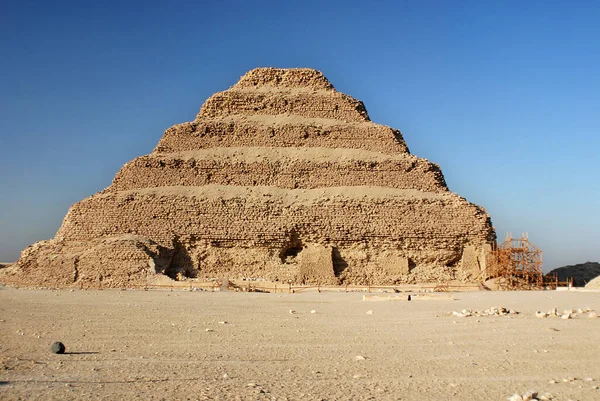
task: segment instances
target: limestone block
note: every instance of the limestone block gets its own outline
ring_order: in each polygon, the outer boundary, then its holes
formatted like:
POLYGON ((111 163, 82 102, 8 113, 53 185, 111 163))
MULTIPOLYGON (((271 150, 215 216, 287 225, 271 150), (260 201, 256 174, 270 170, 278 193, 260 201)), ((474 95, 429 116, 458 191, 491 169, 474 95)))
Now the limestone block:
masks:
POLYGON ((487 277, 488 271, 488 260, 491 256, 492 247, 490 243, 485 243, 479 248, 478 261, 479 267, 482 273, 487 277))
POLYGON ((299 276, 297 281, 306 284, 333 284, 338 283, 334 273, 332 258, 332 247, 315 244, 307 244, 299 254, 300 263, 299 276))
POLYGON ((407 257, 395 254, 388 254, 379 258, 379 265, 389 276, 396 277, 408 275, 410 272, 409 264, 409 260, 407 257))
POLYGON ((466 245, 463 249, 462 256, 460 262, 460 267, 462 271, 469 274, 474 277, 477 277, 482 271, 479 263, 479 259, 481 254, 481 249, 479 249, 473 245, 466 245))

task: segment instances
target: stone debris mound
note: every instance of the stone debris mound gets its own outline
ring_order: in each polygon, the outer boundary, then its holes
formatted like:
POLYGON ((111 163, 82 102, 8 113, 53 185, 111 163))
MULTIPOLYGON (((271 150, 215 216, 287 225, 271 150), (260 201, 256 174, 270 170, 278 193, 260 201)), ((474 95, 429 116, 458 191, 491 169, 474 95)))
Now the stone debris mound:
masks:
POLYGON ((291 69, 257 68, 244 75, 234 86, 207 99, 194 121, 178 124, 166 130, 153 152, 124 164, 109 187, 71 206, 54 239, 37 243, 24 250, 17 264, 0 272, 1 282, 40 286, 123 287, 144 285, 162 276, 170 279, 255 277, 276 282, 325 285, 330 284, 382 285, 456 279, 475 282, 486 268, 486 256, 496 236, 487 211, 449 191, 439 166, 411 154, 399 130, 372 122, 362 102, 336 90, 320 71, 305 68, 291 69))
POLYGON ((484 311, 469 309, 464 309, 460 312, 454 311, 452 313, 453 316, 460 317, 469 317, 473 316, 477 317, 484 316, 499 316, 516 315, 520 313, 512 309, 507 309, 503 307, 492 307, 484 311))
POLYGON ((540 395, 537 391, 530 390, 522 395, 518 393, 513 394, 512 396, 507 398, 510 401, 537 401, 535 400, 544 401, 549 401, 554 399, 553 395, 549 393, 545 393, 540 395))
POLYGON ((539 318, 549 318, 556 317, 561 318, 566 320, 586 315, 590 318, 597 318, 597 313, 588 307, 576 309, 567 309, 562 312, 559 312, 558 308, 555 307, 547 312, 539 311, 535 312, 535 316, 539 318))

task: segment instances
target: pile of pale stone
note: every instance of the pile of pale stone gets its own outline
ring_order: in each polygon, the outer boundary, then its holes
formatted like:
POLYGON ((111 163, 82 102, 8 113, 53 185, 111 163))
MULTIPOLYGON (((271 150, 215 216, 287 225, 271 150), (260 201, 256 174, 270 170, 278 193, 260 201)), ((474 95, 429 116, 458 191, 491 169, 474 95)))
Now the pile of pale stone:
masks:
POLYGON ((580 316, 586 315, 590 318, 596 318, 598 317, 597 313, 590 308, 589 307, 577 309, 568 309, 563 311, 561 314, 556 307, 551 310, 547 312, 539 311, 535 312, 535 316, 539 318, 558 317, 565 319, 571 319, 580 316))
POLYGON ((507 309, 503 307, 492 307, 483 311, 468 309, 464 309, 460 312, 453 311, 453 316, 461 317, 480 316, 498 316, 515 315, 520 313, 512 309, 507 309))
POLYGON ((550 393, 546 393, 541 395, 537 394, 539 393, 531 390, 522 395, 518 394, 517 393, 508 398, 509 401, 537 401, 535 400, 544 401, 548 401, 553 399, 553 397, 550 393))

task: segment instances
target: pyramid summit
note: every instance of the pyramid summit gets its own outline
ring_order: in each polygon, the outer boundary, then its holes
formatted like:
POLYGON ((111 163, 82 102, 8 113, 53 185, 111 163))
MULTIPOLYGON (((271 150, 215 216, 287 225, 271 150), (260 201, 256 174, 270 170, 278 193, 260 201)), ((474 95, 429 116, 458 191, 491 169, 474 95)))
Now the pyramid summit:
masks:
POLYGON ((320 71, 305 68, 295 69, 256 68, 243 76, 234 86, 207 99, 194 120, 168 128, 152 153, 132 160, 123 166, 107 189, 72 205, 55 237, 26 248, 15 265, 1 271, 0 281, 24 285, 73 286, 95 285, 99 280, 107 287, 125 287, 143 284, 164 276, 180 281, 192 277, 262 278, 273 281, 321 284, 386 284, 435 281, 450 279, 477 280, 485 269, 485 255, 496 236, 486 210, 449 191, 438 165, 411 154, 399 130, 371 122, 363 103, 336 90, 320 71))

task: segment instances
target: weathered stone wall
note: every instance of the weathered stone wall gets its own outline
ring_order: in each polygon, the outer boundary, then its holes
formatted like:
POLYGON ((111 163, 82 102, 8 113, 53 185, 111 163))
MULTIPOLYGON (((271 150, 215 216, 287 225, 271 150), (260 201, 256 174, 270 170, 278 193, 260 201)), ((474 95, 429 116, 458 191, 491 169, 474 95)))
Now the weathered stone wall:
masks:
POLYGON ((357 122, 370 121, 363 103, 343 93, 337 92, 321 73, 310 69, 283 70, 279 69, 256 69, 242 77, 239 82, 228 90, 214 94, 204 103, 196 120, 220 116, 243 115, 247 116, 258 115, 281 115, 290 114, 302 117, 332 119, 357 122))
POLYGON ((159 274, 165 274, 172 257, 172 251, 159 245, 148 239, 132 235, 120 235, 85 241, 61 241, 56 239, 37 243, 24 250, 18 263, 10 268, 2 278, 3 282, 16 284, 33 283, 40 286, 59 287, 76 284, 82 287, 125 287, 142 283, 159 274))
POLYGON ((262 92, 251 89, 232 89, 215 94, 206 101, 198 114, 197 119, 220 117, 239 114, 248 116, 257 115, 274 115, 288 113, 304 117, 313 118, 336 119, 348 122, 359 122, 368 121, 368 115, 363 103, 344 94, 334 91, 293 89, 289 90, 273 90, 262 92))
POLYGON ((308 189, 324 187, 353 186, 372 186, 405 189, 415 189, 431 192, 446 192, 447 188, 442 173, 437 165, 411 155, 403 154, 393 157, 382 157, 376 152, 371 158, 368 151, 335 152, 336 149, 312 148, 287 148, 292 152, 282 152, 280 148, 226 148, 227 152, 215 152, 211 149, 199 151, 160 155, 154 154, 140 157, 126 164, 117 174, 109 190, 114 191, 167 186, 202 186, 210 184, 244 186, 272 186, 291 189, 298 188, 308 189), (319 157, 311 150, 315 149, 329 157, 319 157))
POLYGON ((323 89, 333 89, 333 86, 321 72, 313 69, 307 68, 281 69, 273 68, 257 68, 248 72, 240 78, 238 82, 233 86, 236 88, 257 88, 270 86, 280 88, 312 88, 316 90, 323 89))
POLYGON ((320 72, 308 69, 264 69, 250 70, 235 86, 206 100, 195 121, 169 127, 152 154, 135 159, 124 166, 107 189, 72 206, 55 238, 27 248, 17 264, 0 272, 3 281, 56 286, 71 285, 119 287, 144 283, 161 274, 178 280, 188 277, 238 278, 247 277, 298 283, 392 284, 402 282, 462 280, 475 280, 485 263, 485 249, 496 239, 489 216, 483 209, 448 191, 440 167, 410 154, 399 130, 370 122, 363 103, 335 90, 320 72))
POLYGON ((295 231, 309 242, 324 242, 347 243, 367 240, 380 246, 389 242, 390 247, 441 250, 448 248, 458 250, 466 243, 484 244, 490 239, 487 215, 482 209, 451 193, 438 194, 388 188, 362 187, 327 188, 307 190, 292 190, 270 187, 234 187, 209 185, 201 187, 175 187, 153 188, 96 195, 80 202, 71 208, 57 234, 59 239, 79 241, 123 233, 133 233, 150 238, 164 245, 169 245, 176 235, 195 235, 200 238, 222 243, 233 242, 247 246, 278 245, 287 238, 287 233, 295 231))
POLYGON ((310 284, 316 282, 319 284, 337 284, 338 282, 335 276, 333 261, 333 250, 331 246, 324 246, 315 244, 311 244, 304 247, 304 249, 300 252, 301 258, 297 281, 303 284, 310 284))
POLYGON ((205 119, 179 124, 167 129, 154 152, 165 153, 188 151, 194 149, 236 147, 316 147, 354 149, 360 149, 393 154, 409 152, 399 130, 369 122, 349 123, 340 120, 314 119, 288 115, 268 116, 236 116, 215 119, 205 119))
POLYGON ((445 266, 457 263, 465 246, 481 247, 493 239, 489 230, 490 221, 482 209, 451 193, 428 193, 420 191, 370 187, 356 187, 292 190, 270 187, 233 187, 208 185, 200 187, 172 187, 115 192, 96 195, 77 204, 69 212, 56 238, 62 241, 83 241, 130 232, 150 238, 166 249, 180 249, 187 263, 175 262, 171 268, 183 271, 192 276, 212 276, 225 272, 236 277, 258 277, 283 280, 306 278, 299 273, 296 264, 289 265, 281 256, 291 248, 298 248, 300 252, 307 246, 319 245, 334 248, 336 255, 332 260, 341 281, 389 284, 401 279, 408 280, 408 261, 415 265, 445 266))

